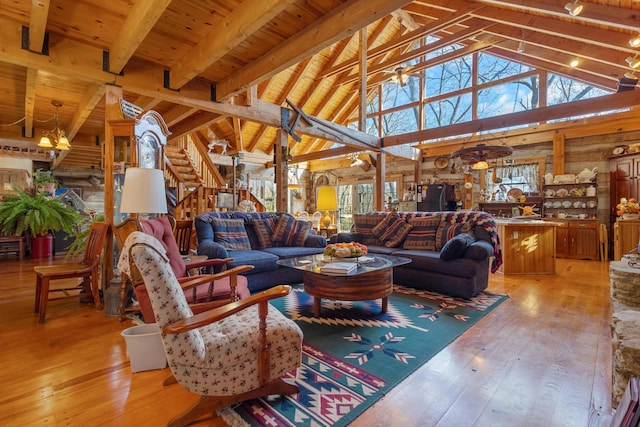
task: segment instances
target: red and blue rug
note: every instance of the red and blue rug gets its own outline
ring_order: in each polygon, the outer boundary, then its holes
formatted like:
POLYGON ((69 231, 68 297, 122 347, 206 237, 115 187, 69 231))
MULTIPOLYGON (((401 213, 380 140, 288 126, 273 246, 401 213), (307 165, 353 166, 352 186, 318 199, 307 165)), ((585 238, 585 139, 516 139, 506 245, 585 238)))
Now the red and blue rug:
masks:
POLYGON ((484 292, 471 300, 450 297, 435 293, 396 286, 390 298, 387 313, 380 314, 380 301, 347 302, 323 300, 320 318, 312 315, 313 299, 299 286, 286 297, 271 303, 300 326, 304 334, 302 366, 285 380, 297 382, 300 394, 288 396, 277 396, 249 401, 224 412, 223 417, 232 425, 263 426, 346 426, 391 389, 449 344, 507 298, 506 296, 484 292))

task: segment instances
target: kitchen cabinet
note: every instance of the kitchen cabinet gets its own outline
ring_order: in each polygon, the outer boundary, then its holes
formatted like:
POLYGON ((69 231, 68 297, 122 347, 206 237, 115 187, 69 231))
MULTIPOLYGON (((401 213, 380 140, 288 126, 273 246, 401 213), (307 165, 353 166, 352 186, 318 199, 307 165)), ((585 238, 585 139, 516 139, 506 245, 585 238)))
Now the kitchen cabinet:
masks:
POLYGON ((638 248, 640 237, 640 220, 627 220, 620 218, 614 223, 613 230, 614 254, 614 261, 618 261, 621 260, 622 256, 635 250, 638 248))
POLYGON ((556 230, 559 224, 555 222, 538 220, 525 220, 521 221, 515 220, 496 219, 497 225, 502 247, 503 257, 503 263, 498 271, 504 274, 554 274, 556 270, 556 230))
POLYGON ((594 219, 587 219, 583 220, 577 219, 554 219, 553 221, 560 224, 556 229, 556 256, 560 258, 566 258, 592 260, 599 260, 599 246, 598 233, 599 221, 594 219))
POLYGON ((490 213, 496 218, 505 217, 512 217, 514 212, 513 208, 518 208, 518 216, 522 216, 522 209, 519 207, 530 206, 534 206, 533 210, 535 214, 541 215, 542 197, 540 196, 526 196, 526 200, 524 203, 518 202, 497 201, 487 202, 480 202, 479 205, 480 210, 490 213))
POLYGON ((613 225, 617 218, 616 207, 621 198, 634 198, 640 201, 640 153, 633 153, 609 158, 610 184, 610 217, 611 229, 613 229, 613 225))

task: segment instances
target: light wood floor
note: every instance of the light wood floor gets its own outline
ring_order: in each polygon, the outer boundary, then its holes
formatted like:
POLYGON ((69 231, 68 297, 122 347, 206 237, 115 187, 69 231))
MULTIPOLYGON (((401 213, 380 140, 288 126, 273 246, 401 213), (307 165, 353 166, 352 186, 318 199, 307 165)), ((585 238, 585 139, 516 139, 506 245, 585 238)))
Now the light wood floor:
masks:
MULTIPOLYGON (((354 422, 351 426, 607 426, 611 417, 611 353, 608 263, 588 261, 558 260, 558 275, 514 276, 491 275, 490 290, 511 295, 509 299, 427 363, 354 422)), ((0 374, 0 426, 161 426, 197 399, 178 385, 163 387, 161 382, 169 373, 168 369, 131 374, 120 331, 133 325, 131 321, 120 322, 74 300, 50 302, 45 325, 39 325, 33 311, 35 279, 32 269, 35 262, 27 259, 22 263, 4 258, 0 262, 0 360, 4 361, 0 374)), ((209 419, 196 424, 200 426, 223 426, 223 421, 209 419)))

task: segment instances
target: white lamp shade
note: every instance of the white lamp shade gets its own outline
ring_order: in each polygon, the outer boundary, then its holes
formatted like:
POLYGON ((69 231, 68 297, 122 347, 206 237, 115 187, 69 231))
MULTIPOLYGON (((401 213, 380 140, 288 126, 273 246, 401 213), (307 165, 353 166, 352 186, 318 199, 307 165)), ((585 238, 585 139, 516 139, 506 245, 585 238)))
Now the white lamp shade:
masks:
POLYGON ((167 213, 167 207, 163 172, 159 169, 139 168, 132 167, 126 169, 121 202, 120 212, 125 213, 140 213, 144 214, 167 213))
POLYGON ((39 147, 48 148, 53 148, 53 146, 50 139, 46 136, 42 136, 38 144, 39 147))
POLYGON ((318 210, 332 211, 338 209, 338 203, 336 191, 335 187, 329 186, 319 186, 317 189, 317 193, 316 206, 318 210))

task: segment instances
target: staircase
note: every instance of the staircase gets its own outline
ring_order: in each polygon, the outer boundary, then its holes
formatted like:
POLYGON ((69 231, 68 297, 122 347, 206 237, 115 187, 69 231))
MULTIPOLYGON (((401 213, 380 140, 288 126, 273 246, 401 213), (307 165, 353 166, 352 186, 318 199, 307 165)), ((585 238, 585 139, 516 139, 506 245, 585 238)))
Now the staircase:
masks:
MULTIPOLYGON (((172 203, 174 205, 173 216, 180 220, 191 219, 200 214, 217 210, 218 192, 228 193, 230 190, 226 188, 220 188, 224 181, 206 153, 193 153, 198 159, 205 155, 204 161, 200 161, 200 170, 208 177, 206 182, 196 168, 189 150, 181 146, 173 145, 165 145, 165 178, 168 182, 168 186, 176 188, 172 203), (206 183, 211 181, 215 181, 214 186, 206 183)), ((236 190, 240 200, 246 199, 252 201, 258 211, 266 211, 265 207, 249 190, 236 190)))
POLYGON ((185 189, 191 190, 204 185, 204 183, 195 169, 191 160, 188 154, 184 148, 178 146, 166 145, 165 148, 165 155, 169 163, 166 167, 170 168, 175 175, 177 180, 183 184, 185 189))

